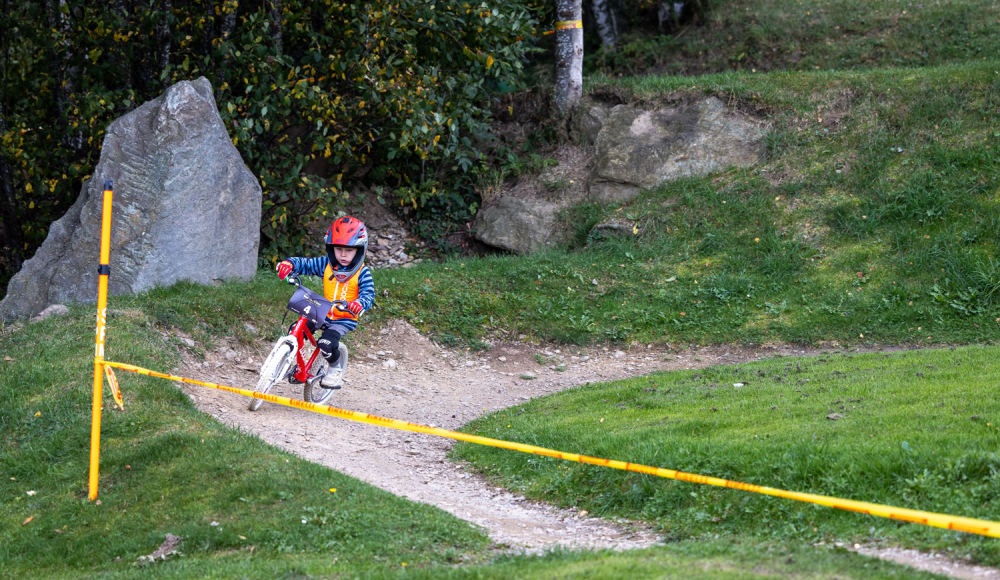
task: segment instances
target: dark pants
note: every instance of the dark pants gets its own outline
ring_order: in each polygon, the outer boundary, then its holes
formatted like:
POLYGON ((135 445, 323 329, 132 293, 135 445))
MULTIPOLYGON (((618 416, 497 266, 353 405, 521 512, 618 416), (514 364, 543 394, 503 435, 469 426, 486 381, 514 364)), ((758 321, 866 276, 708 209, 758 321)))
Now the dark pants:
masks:
POLYGON ((335 364, 339 361, 339 343, 343 336, 349 332, 349 329, 340 324, 333 323, 328 325, 322 330, 322 334, 316 345, 323 356, 331 366, 335 364))

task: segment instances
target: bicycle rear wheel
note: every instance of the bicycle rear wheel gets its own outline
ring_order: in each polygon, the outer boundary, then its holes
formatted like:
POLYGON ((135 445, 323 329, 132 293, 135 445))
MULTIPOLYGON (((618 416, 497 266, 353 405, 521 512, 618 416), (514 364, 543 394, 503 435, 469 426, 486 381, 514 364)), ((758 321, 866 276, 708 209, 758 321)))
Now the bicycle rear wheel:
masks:
POLYGON ((304 386, 303 398, 307 402, 318 404, 325 404, 335 391, 340 388, 340 384, 346 371, 348 359, 348 348, 344 345, 340 343, 339 348, 340 356, 335 366, 327 366, 326 371, 328 373, 334 372, 340 374, 338 384, 335 388, 327 388, 322 385, 320 377, 314 380, 307 381, 304 386))
MULTIPOLYGON (((268 393, 275 384, 285 377, 294 359, 294 354, 297 344, 294 338, 290 336, 284 336, 277 341, 262 365, 258 382, 254 390, 260 393, 268 393)), ((248 406, 249 411, 257 411, 263 403, 263 399, 252 398, 248 406)))

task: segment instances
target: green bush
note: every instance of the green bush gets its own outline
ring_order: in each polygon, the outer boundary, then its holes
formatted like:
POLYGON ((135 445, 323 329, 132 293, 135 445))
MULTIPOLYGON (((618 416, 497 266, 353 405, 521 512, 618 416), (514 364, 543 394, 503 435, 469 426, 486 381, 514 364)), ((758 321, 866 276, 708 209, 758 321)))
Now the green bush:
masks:
POLYGON ((0 44, 5 50, 3 83, 0 93, 0 169, 4 253, 9 259, 0 269, 13 270, 45 239, 49 223, 63 214, 98 161, 103 134, 108 124, 178 81, 206 76, 213 84, 221 115, 235 144, 264 189, 262 262, 303 249, 308 222, 336 211, 352 184, 365 179, 392 187, 400 203, 418 205, 441 194, 440 176, 468 170, 479 156, 475 146, 489 133, 490 99, 494 87, 515 82, 536 24, 529 10, 517 2, 476 6, 459 0, 346 3, 327 0, 289 0, 258 3, 202 0, 179 0, 142 3, 33 0, 14 3, 0 14, 0 44))

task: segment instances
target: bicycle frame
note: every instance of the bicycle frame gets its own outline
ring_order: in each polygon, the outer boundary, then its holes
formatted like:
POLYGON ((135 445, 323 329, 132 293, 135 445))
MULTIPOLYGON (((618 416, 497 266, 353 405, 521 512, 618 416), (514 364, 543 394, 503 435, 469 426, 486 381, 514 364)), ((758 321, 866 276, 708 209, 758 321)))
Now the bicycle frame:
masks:
POLYGON ((311 369, 319 352, 316 339, 308 327, 306 317, 300 316, 299 320, 294 324, 289 334, 295 337, 297 342, 296 356, 297 362, 297 369, 294 378, 303 383, 312 378, 309 373, 309 369, 311 369), (305 343, 305 337, 308 337, 309 342, 313 345, 314 350, 307 364, 302 354, 302 349, 305 343))

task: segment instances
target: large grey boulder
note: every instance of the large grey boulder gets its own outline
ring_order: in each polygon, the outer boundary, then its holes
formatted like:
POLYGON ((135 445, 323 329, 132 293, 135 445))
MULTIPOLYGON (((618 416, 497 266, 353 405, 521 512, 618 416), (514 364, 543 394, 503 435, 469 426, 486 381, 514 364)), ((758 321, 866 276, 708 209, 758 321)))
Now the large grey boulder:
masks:
POLYGON ((472 225, 475 238, 488 245, 519 254, 530 254, 544 249, 561 239, 556 227, 559 212, 568 206, 586 199, 587 180, 592 157, 585 148, 569 145, 564 145, 552 154, 557 165, 544 167, 537 175, 520 175, 512 187, 507 187, 502 197, 483 206, 479 211, 472 225))
POLYGON ((477 213, 473 226, 476 238, 494 247, 520 254, 530 254, 543 249, 549 244, 560 205, 543 199, 533 198, 502 197, 495 203, 485 207, 477 213))
POLYGON ((652 188, 676 178, 704 175, 733 166, 749 166, 758 162, 764 131, 760 123, 731 111, 716 97, 707 98, 666 108, 649 111, 626 105, 619 105, 607 110, 591 102, 585 103, 578 112, 577 135, 579 140, 595 142, 595 164, 590 184, 590 197, 595 201, 607 203, 628 201, 643 189, 652 188))
POLYGON ((162 95, 110 124, 93 178, 84 183, 79 198, 63 217, 52 224, 44 244, 10 281, 6 298, 0 304, 0 312, 6 316, 31 317, 53 303, 90 302, 96 301, 103 187, 105 179, 114 179, 114 187, 109 290, 111 294, 135 293, 183 280, 206 284, 228 279, 250 279, 257 267, 262 196, 260 187, 229 138, 214 101, 211 85, 205 78, 174 84, 162 95))

